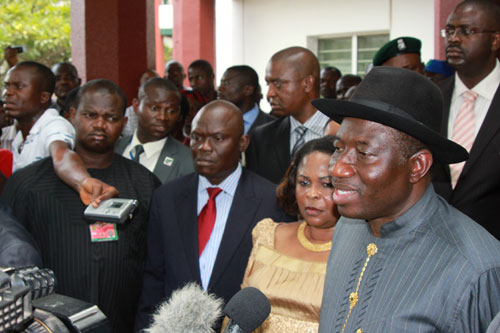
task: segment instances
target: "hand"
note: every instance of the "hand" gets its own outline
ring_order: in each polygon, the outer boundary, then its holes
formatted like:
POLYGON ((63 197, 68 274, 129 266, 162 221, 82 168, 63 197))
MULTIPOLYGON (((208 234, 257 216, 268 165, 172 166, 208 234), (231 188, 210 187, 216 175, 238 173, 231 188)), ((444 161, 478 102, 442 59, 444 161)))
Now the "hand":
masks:
POLYGON ((105 183, 95 178, 87 177, 80 183, 79 188, 79 192, 82 202, 86 205, 92 204, 95 207, 97 207, 101 201, 114 197, 118 196, 119 192, 116 188, 105 183))

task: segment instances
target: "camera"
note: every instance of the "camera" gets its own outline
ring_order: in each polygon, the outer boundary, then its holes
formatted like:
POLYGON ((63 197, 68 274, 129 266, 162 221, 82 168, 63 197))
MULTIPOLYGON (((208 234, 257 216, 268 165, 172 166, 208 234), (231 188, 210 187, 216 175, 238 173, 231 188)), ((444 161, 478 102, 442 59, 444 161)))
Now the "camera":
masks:
POLYGON ((18 54, 25 52, 25 46, 21 45, 17 45, 19 46, 10 46, 11 49, 15 49, 16 50, 18 54))
POLYGON ((132 215, 134 211, 138 205, 138 201, 133 199, 128 199, 113 198, 102 201, 97 208, 91 205, 86 208, 84 212, 84 216, 87 220, 97 222, 104 222, 122 224, 128 219, 132 219, 132 215))
POLYGON ((110 332, 109 324, 106 317, 97 306, 66 296, 55 294, 56 279, 54 273, 49 269, 39 269, 35 265, 16 269, 0 267, 0 332, 42 333, 46 332, 75 333, 105 333, 110 332))

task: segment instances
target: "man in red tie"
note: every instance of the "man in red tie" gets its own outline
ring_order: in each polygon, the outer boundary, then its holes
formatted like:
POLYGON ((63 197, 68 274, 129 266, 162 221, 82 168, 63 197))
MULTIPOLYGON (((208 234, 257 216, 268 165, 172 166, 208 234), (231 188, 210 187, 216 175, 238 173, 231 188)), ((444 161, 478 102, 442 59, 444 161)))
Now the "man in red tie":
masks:
POLYGON ((155 194, 151 208, 150 222, 148 230, 148 257, 146 263, 141 299, 136 320, 136 329, 141 329, 147 326, 151 313, 159 303, 169 297, 173 291, 192 281, 199 283, 206 290, 227 301, 239 290, 252 245, 251 234, 254 225, 263 218, 271 217, 276 221, 289 220, 277 206, 274 185, 265 179, 241 167, 239 160, 240 154, 248 147, 249 139, 245 134, 242 115, 240 109, 230 102, 218 100, 210 103, 202 108, 193 120, 190 145, 193 155, 196 172, 164 184, 155 194))
POLYGON ((464 163, 438 166, 433 174, 433 182, 437 193, 446 198, 451 204, 483 226, 498 239, 500 239, 500 228, 497 221, 497 207, 500 200, 500 95, 500 65, 496 55, 500 47, 500 6, 491 1, 477 0, 469 0, 461 3, 452 11, 442 32, 445 43, 446 56, 449 64, 456 69, 456 74, 440 83, 444 99, 442 134, 466 148, 470 155, 469 160, 464 163))

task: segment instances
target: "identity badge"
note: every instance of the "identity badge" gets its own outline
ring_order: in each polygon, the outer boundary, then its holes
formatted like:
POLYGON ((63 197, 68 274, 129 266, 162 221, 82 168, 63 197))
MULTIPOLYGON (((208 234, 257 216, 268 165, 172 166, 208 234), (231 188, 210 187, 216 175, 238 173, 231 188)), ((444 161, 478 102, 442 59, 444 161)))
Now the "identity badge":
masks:
POLYGON ((91 242, 114 241, 118 240, 118 235, 117 231, 116 224, 112 223, 97 222, 89 225, 90 230, 91 242))
POLYGON ((173 164, 174 160, 173 158, 167 156, 164 160, 163 163, 168 166, 170 167, 173 164))

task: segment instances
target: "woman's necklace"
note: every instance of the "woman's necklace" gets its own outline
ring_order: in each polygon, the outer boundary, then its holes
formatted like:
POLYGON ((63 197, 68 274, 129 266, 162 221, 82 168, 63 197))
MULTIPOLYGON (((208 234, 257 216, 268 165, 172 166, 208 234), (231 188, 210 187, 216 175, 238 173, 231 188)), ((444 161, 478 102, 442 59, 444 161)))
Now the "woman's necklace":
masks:
POLYGON ((328 251, 331 249, 332 243, 331 241, 324 243, 318 244, 310 242, 306 237, 304 231, 307 224, 304 220, 300 225, 297 232, 297 236, 298 240, 302 246, 308 250, 315 252, 319 252, 328 251))

